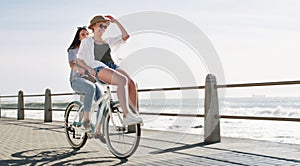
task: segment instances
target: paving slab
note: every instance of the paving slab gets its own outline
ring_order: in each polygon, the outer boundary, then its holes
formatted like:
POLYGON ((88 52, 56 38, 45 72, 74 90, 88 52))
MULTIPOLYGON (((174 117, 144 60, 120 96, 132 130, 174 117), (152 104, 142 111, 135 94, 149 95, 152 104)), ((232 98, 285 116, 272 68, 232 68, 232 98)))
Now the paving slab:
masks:
POLYGON ((57 122, 45 123, 40 120, 33 120, 29 119, 23 120, 18 120, 11 118, 0 118, 0 165, 267 165, 300 165, 300 145, 294 144, 287 144, 247 139, 222 137, 221 143, 209 144, 203 143, 203 136, 199 135, 187 134, 143 129, 140 146, 135 154, 127 159, 118 159, 111 154, 105 145, 101 144, 96 139, 90 139, 84 147, 79 150, 73 150, 68 143, 66 139, 63 126, 63 122, 57 122))

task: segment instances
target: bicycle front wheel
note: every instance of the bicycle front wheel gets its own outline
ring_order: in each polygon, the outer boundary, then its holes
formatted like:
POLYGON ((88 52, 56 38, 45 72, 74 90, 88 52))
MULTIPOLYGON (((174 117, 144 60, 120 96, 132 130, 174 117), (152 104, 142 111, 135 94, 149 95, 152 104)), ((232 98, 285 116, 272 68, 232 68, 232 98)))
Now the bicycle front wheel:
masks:
POLYGON ((83 104, 77 101, 73 101, 75 102, 71 102, 67 107, 65 113, 65 133, 68 141, 71 146, 75 149, 79 149, 84 146, 87 140, 87 135, 82 129, 82 122, 81 124, 83 117, 83 104))
POLYGON ((119 103, 114 103, 116 104, 112 104, 112 114, 108 113, 105 120, 104 131, 108 147, 112 154, 119 158, 126 158, 130 156, 136 151, 140 141, 141 131, 140 124, 138 124, 127 126, 123 126, 122 121, 123 115, 123 111, 119 103))

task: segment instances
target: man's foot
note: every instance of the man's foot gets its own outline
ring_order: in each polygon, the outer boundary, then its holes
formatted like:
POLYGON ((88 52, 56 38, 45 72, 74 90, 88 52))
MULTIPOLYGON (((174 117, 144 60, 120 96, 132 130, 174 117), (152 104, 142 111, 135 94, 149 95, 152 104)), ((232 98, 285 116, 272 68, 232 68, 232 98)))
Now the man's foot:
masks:
POLYGON ((124 118, 123 120, 123 124, 124 126, 136 124, 142 123, 142 121, 143 121, 141 117, 136 115, 132 113, 128 113, 124 118))

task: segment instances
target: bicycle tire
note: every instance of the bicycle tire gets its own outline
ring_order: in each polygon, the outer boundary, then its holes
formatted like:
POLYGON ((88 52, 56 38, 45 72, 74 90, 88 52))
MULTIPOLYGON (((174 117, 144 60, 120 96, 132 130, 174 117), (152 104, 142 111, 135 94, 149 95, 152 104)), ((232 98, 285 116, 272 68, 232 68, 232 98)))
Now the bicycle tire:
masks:
MULTIPOLYGON (((116 128, 113 124, 110 116, 112 116, 108 113, 105 119, 104 130, 104 132, 108 148, 113 155, 121 159, 127 158, 131 156, 137 149, 139 144, 141 135, 141 131, 140 124, 131 125, 131 129, 127 127, 129 126, 123 127, 122 122, 117 122, 114 120, 115 123, 118 123, 116 128)), ((111 106, 112 110, 112 114, 113 116, 117 116, 117 112, 121 113, 122 115, 122 110, 120 105, 117 101, 117 103, 112 103, 111 106)), ((113 119, 117 119, 115 118, 113 117, 113 119)))
POLYGON ((67 137, 68 142, 72 147, 73 148, 77 150, 84 146, 88 138, 86 133, 76 127, 75 127, 73 122, 77 121, 79 122, 82 120, 83 116, 83 112, 82 107, 83 109, 83 105, 81 102, 77 101, 70 102, 66 109, 64 117, 65 117, 64 125, 66 137, 67 137), (78 110, 82 112, 82 114, 79 114, 78 110))

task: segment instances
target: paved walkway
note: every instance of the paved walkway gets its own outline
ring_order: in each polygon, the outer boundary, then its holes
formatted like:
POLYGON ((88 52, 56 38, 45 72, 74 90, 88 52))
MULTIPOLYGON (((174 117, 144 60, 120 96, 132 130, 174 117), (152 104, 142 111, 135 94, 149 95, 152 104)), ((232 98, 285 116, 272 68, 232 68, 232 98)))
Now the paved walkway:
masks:
POLYGON ((0 118, 0 165, 81 165, 286 165, 300 165, 300 145, 285 144, 234 138, 223 138, 221 143, 206 145, 202 143, 202 138, 197 135, 185 135, 176 133, 148 130, 143 130, 141 143, 137 152, 131 157, 125 160, 121 160, 116 158, 108 151, 106 147, 95 140, 88 140, 87 144, 81 149, 77 151, 73 150, 69 145, 65 137, 62 122, 43 123, 41 120, 26 120, 18 121, 14 119, 6 118, 0 118))

